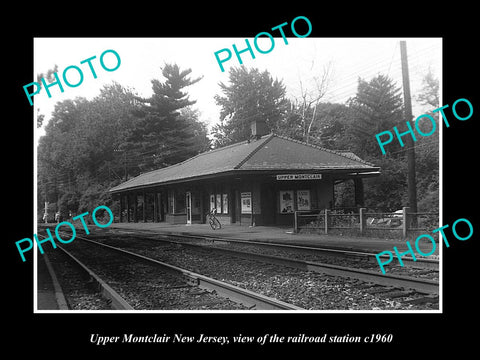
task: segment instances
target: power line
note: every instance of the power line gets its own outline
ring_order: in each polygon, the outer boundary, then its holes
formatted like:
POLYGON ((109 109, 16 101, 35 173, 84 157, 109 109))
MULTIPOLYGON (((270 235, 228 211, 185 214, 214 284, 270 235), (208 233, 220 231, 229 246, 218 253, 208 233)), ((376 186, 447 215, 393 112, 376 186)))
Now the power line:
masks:
MULTIPOLYGON (((401 74, 400 63, 400 59, 396 59, 395 51, 394 54, 391 58, 373 62, 367 65, 360 65, 362 66, 352 68, 349 74, 340 78, 341 85, 332 87, 328 90, 331 98, 344 98, 344 97, 352 94, 352 90, 358 83, 358 77, 368 78, 377 74, 381 73, 383 69, 387 68, 387 72, 396 78, 399 78, 401 74), (392 69, 393 63, 398 61, 398 65, 392 69)), ((424 58, 425 54, 430 53, 440 48, 435 44, 430 46, 422 48, 418 50, 416 49, 413 55, 409 55, 409 62, 411 62, 410 66, 416 74, 422 74, 422 70, 424 70, 427 65, 418 61, 424 58)), ((398 42, 395 42, 395 50, 398 44, 398 42)))
POLYGON ((404 149, 392 152, 386 152, 387 157, 389 155, 405 152, 409 150, 423 147, 430 146, 428 145, 439 143, 439 140, 432 140, 430 141, 423 141, 420 143, 415 145, 415 146, 407 148, 404 148, 404 149))

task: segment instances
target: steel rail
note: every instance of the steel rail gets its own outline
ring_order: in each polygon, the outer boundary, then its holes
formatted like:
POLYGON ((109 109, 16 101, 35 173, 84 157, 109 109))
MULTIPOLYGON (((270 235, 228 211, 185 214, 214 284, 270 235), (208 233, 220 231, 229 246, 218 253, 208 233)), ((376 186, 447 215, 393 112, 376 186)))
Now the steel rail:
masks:
POLYGON ((162 241, 196 249, 207 249, 243 258, 251 259, 304 270, 317 272, 335 276, 348 277, 381 285, 411 289, 424 293, 433 294, 438 294, 439 290, 439 283, 431 280, 396 275, 385 275, 372 271, 361 269, 356 269, 342 266, 288 258, 272 255, 260 254, 237 250, 212 247, 208 247, 201 245, 166 239, 145 239, 155 241, 162 241))
POLYGON ((300 307, 272 298, 208 277, 182 268, 153 259, 143 255, 109 245, 100 243, 92 240, 77 236, 77 238, 92 244, 110 249, 138 260, 161 267, 166 270, 177 275, 181 275, 187 283, 194 285, 209 291, 215 291, 219 296, 227 298, 235 302, 243 304, 251 309, 264 310, 306 310, 300 307))
MULTIPOLYGON (((204 235, 181 234, 175 233, 149 233, 150 235, 161 236, 163 237, 170 236, 178 238, 187 238, 214 242, 224 242, 239 243, 251 245, 255 245, 269 247, 276 247, 285 249, 289 249, 307 251, 312 251, 320 253, 326 253, 329 255, 334 255, 343 257, 348 256, 365 258, 377 263, 376 254, 372 253, 340 249, 325 248, 300 245, 283 244, 271 242, 254 241, 239 239, 223 238, 204 235)), ((414 260, 410 257, 404 257, 402 260, 406 266, 417 267, 424 269, 438 269, 439 264, 438 260, 418 258, 414 260)), ((381 258, 387 258, 387 255, 382 255, 381 258)))
POLYGON ((64 252, 65 255, 85 272, 95 284, 98 291, 109 303, 111 308, 115 310, 133 310, 133 307, 120 295, 112 288, 109 285, 87 266, 72 254, 68 251, 58 244, 56 244, 57 248, 64 252))

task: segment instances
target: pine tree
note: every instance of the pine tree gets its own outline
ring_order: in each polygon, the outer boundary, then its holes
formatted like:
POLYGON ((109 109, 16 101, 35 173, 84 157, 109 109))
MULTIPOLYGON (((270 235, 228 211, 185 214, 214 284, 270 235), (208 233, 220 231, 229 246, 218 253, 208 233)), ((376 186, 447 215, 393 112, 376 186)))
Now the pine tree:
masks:
POLYGON ((394 211, 400 209, 407 201, 406 166, 405 153, 398 143, 392 142, 389 146, 387 156, 382 155, 375 136, 377 133, 388 130, 392 131, 392 127, 405 123, 401 91, 388 76, 379 75, 368 82, 360 78, 356 96, 349 101, 349 120, 350 126, 347 126, 347 132, 351 145, 350 150, 363 159, 371 162, 381 167, 382 176, 365 180, 364 186, 366 206, 381 209, 388 211, 394 211))
MULTIPOLYGON (((357 95, 349 101, 350 117, 352 125, 350 128, 350 136, 354 139, 355 149, 351 149, 361 157, 378 157, 381 153, 375 135, 380 132, 390 130, 395 126, 405 121, 403 118, 403 103, 400 90, 389 77, 383 75, 379 75, 368 82, 359 78, 357 95)), ((389 153, 394 153, 401 148, 393 142, 389 146, 389 153)))
POLYGON ((181 110, 196 103, 196 101, 190 100, 184 88, 197 83, 202 78, 192 79, 188 76, 192 71, 191 69, 181 71, 178 65, 166 64, 162 69, 162 75, 167 79, 163 83, 156 79, 152 80, 153 95, 149 98, 145 99, 138 98, 139 104, 138 109, 133 113, 136 117, 134 128, 129 135, 124 150, 132 163, 132 159, 139 173, 175 164, 193 156, 205 149, 206 130, 204 125, 199 123, 197 118, 181 116, 181 110), (199 141, 198 136, 203 138, 199 141))

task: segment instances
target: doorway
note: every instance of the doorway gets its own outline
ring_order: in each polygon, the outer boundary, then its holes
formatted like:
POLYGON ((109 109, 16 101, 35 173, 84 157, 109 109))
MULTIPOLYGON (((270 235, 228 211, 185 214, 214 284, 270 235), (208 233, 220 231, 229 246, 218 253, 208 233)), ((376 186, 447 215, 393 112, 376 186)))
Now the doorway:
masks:
POLYGON ((231 222, 241 224, 241 203, 240 192, 239 190, 235 188, 236 189, 232 189, 230 197, 231 197, 230 204, 231 202, 231 222))
POLYGON ((274 225, 276 220, 275 218, 276 208, 276 203, 275 188, 270 184, 262 184, 261 189, 261 210, 263 225, 274 225))
POLYGON ((186 210, 187 220, 187 224, 192 224, 192 199, 191 192, 186 192, 186 210))

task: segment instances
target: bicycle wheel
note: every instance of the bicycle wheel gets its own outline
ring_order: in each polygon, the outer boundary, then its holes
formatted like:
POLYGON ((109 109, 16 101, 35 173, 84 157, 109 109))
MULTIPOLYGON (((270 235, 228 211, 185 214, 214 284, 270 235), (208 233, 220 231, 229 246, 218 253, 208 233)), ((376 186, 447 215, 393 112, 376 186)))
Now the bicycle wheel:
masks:
POLYGON ((221 229, 221 224, 217 218, 214 218, 213 220, 215 228, 214 229, 214 230, 218 229, 221 229))
POLYGON ((215 222, 213 218, 209 218, 209 223, 212 229, 215 230, 216 230, 216 226, 215 222))

